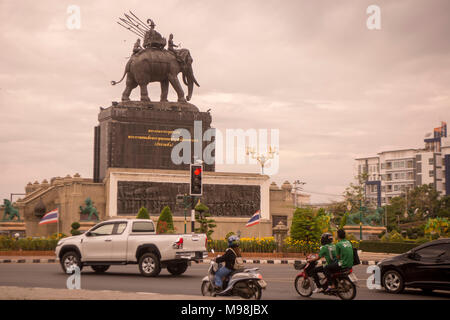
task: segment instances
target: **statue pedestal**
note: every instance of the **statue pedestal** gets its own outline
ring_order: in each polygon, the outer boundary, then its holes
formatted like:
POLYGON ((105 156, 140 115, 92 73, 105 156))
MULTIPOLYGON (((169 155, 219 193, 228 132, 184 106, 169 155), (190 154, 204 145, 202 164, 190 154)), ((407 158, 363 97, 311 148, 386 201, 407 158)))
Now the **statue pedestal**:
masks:
POLYGON ((362 228, 362 239, 360 239, 360 226, 358 225, 351 226, 347 225, 348 226, 344 226, 344 230, 345 230, 347 234, 352 234, 359 240, 379 240, 378 235, 384 231, 387 229, 385 227, 377 226, 371 226, 363 225, 362 228))
MULTIPOLYGON (((167 102, 149 102, 131 101, 129 102, 114 102, 109 108, 101 109, 98 116, 99 124, 95 129, 94 146, 94 182, 102 182, 106 176, 108 168, 168 169, 175 170, 189 170, 189 164, 176 164, 172 162, 171 157, 172 147, 179 142, 171 140, 171 136, 174 131, 181 128, 189 131, 192 141, 191 163, 194 163, 194 126, 201 136, 211 127, 212 118, 209 112, 199 112, 197 107, 189 103, 167 102), (197 120, 197 126, 194 125, 197 120)), ((205 164, 204 171, 214 171, 214 164, 205 164)), ((203 150, 211 142, 205 141, 200 141, 203 150)))
POLYGON ((0 221, 0 236, 9 236, 14 237, 15 234, 18 233, 20 237, 25 237, 26 233, 26 231, 25 222, 11 221, 0 221))

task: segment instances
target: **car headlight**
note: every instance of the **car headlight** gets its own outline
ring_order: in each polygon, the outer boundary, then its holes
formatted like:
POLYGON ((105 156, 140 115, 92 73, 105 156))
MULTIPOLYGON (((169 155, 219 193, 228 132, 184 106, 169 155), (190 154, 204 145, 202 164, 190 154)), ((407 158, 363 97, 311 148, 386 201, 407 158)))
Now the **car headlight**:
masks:
POLYGON ((58 240, 57 247, 58 247, 62 245, 63 243, 64 242, 60 240, 59 242, 58 240))

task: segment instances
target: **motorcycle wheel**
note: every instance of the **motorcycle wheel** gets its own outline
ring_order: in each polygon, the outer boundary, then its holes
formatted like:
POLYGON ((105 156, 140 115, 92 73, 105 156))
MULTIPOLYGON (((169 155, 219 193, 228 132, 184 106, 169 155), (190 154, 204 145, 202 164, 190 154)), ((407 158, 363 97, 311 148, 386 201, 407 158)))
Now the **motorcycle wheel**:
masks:
POLYGON ((214 292, 214 290, 210 282, 208 281, 203 281, 201 287, 201 291, 203 296, 213 296, 214 292))
POLYGON ((341 278, 339 279, 338 280, 337 290, 337 294, 341 300, 351 300, 355 298, 356 294, 356 287, 354 283, 347 278, 341 278))
POLYGON ((253 281, 249 281, 247 284, 249 290, 253 291, 253 293, 248 299, 260 300, 262 296, 262 290, 260 286, 256 283, 253 281))
POLYGON ((310 278, 306 278, 306 279, 302 276, 297 276, 294 283, 297 293, 303 297, 307 297, 311 296, 313 292, 313 288, 311 279, 310 278))

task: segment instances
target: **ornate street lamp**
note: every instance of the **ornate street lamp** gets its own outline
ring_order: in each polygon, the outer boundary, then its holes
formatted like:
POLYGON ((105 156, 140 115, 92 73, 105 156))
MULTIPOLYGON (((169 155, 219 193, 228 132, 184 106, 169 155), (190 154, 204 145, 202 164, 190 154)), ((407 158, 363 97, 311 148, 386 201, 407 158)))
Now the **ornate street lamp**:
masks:
POLYGON ((263 154, 257 154, 255 149, 253 148, 247 147, 246 150, 246 155, 249 156, 249 155, 254 159, 255 159, 260 163, 261 167, 262 174, 264 174, 264 167, 267 161, 274 158, 275 157, 273 156, 278 154, 275 147, 273 147, 269 146, 269 150, 267 155, 263 154))

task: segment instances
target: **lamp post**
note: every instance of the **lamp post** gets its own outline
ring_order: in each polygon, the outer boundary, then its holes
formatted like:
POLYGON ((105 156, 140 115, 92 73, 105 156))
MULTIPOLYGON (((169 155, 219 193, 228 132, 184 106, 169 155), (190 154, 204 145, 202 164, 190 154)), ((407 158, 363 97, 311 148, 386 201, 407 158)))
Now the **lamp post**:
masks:
POLYGON ((254 159, 255 159, 260 163, 262 172, 261 174, 264 174, 264 168, 265 164, 268 160, 273 159, 275 154, 279 154, 278 153, 275 148, 271 149, 273 148, 269 145, 269 151, 267 155, 263 154, 257 154, 255 149, 253 148, 247 147, 246 150, 246 155, 249 156, 249 155, 254 159))

